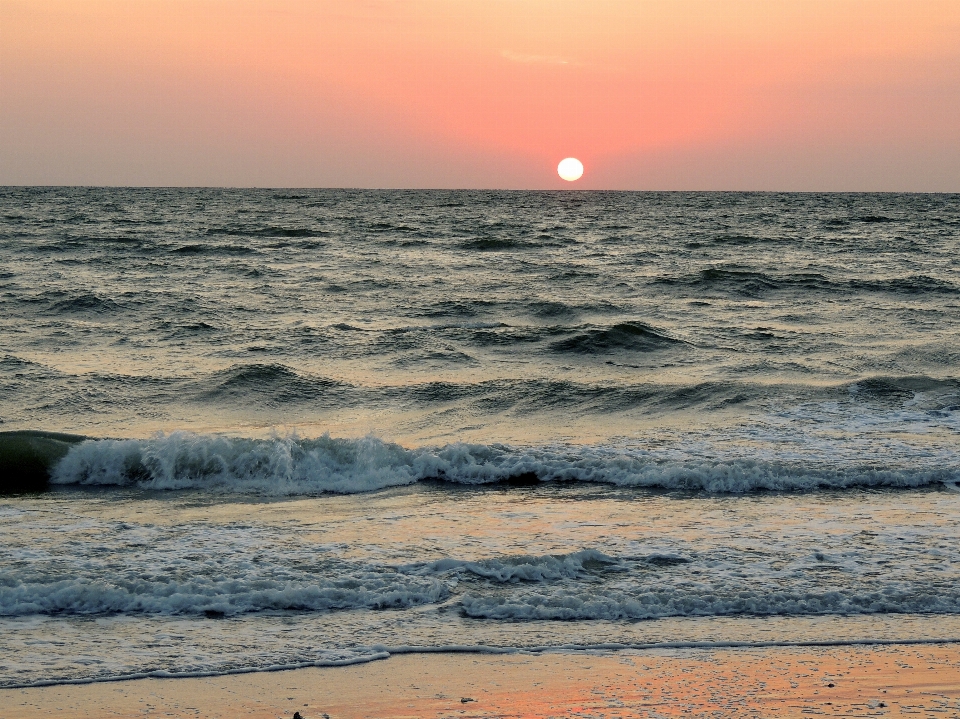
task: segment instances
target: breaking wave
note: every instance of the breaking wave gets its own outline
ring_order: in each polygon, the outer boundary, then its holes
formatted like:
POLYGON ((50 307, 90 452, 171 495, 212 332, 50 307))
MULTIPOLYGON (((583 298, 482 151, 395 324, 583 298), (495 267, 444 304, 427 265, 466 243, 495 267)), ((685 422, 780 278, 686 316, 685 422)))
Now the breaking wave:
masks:
POLYGON ((177 572, 156 562, 163 552, 142 557, 143 566, 118 571, 107 563, 99 563, 99 572, 88 569, 99 562, 91 549, 84 559, 88 576, 72 577, 56 564, 45 564, 32 573, 0 573, 0 617, 128 614, 135 615, 204 616, 213 619, 265 612, 334 612, 358 610, 399 610, 433 605, 442 610, 453 609, 466 618, 513 622, 546 621, 646 620, 670 617, 781 616, 910 613, 950 614, 960 612, 960 590, 946 582, 930 584, 899 578, 879 581, 819 582, 807 580, 783 584, 781 578, 749 565, 742 554, 683 557, 677 555, 611 556, 593 548, 564 554, 499 556, 468 561, 450 557, 398 566, 339 560, 304 564, 301 557, 281 557, 249 567, 247 573, 225 572, 224 560, 215 566, 192 550, 176 556, 177 572), (702 573, 709 566, 711 579, 702 573))
POLYGON ((460 485, 480 485, 497 483, 590 482, 632 487, 724 493, 742 493, 760 490, 788 492, 863 487, 913 487, 960 480, 960 468, 948 465, 891 467, 855 464, 849 461, 834 463, 747 458, 670 458, 640 449, 574 445, 517 447, 501 444, 452 443, 441 447, 408 448, 370 436, 358 439, 341 439, 326 435, 311 440, 294 436, 254 439, 177 432, 145 439, 90 440, 71 446, 52 471, 51 483, 58 485, 114 486, 159 490, 205 490, 224 493, 249 493, 282 496, 333 493, 353 494, 435 479, 460 485))
POLYGON ((567 578, 576 579, 592 571, 603 570, 624 570, 623 566, 619 560, 596 550, 584 550, 564 555, 531 556, 527 555, 476 561, 466 561, 449 558, 423 563, 400 566, 397 570, 409 574, 429 576, 446 576, 454 574, 467 574, 500 583, 541 582, 567 578))
POLYGON ((656 619, 674 616, 754 616, 905 613, 954 613, 960 610, 960 593, 945 594, 939 589, 923 592, 914 587, 898 592, 889 587, 870 592, 835 589, 827 591, 782 591, 757 589, 745 592, 742 587, 726 593, 709 590, 702 592, 648 587, 632 592, 609 590, 586 594, 573 592, 533 592, 518 596, 465 596, 460 600, 461 612, 470 618, 512 621, 562 620, 567 621, 656 619))
POLYGON ((256 579, 196 577, 189 580, 150 580, 139 577, 121 577, 110 580, 66 579, 50 582, 0 584, 0 616, 80 614, 142 614, 203 615, 213 618, 263 611, 329 611, 359 609, 400 609, 443 601, 449 593, 445 586, 435 581, 414 581, 393 575, 369 573, 369 576, 348 576, 341 579, 317 578, 310 582, 293 582, 271 578, 256 579))

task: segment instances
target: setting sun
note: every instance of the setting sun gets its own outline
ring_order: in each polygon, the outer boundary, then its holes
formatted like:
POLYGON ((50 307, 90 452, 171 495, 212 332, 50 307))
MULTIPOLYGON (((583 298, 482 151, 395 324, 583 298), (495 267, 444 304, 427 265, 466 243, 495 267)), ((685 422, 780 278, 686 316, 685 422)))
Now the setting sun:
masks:
POLYGON ((560 177, 567 181, 576 181, 583 175, 584 169, 583 165, 578 159, 570 157, 563 160, 559 164, 557 170, 560 177))

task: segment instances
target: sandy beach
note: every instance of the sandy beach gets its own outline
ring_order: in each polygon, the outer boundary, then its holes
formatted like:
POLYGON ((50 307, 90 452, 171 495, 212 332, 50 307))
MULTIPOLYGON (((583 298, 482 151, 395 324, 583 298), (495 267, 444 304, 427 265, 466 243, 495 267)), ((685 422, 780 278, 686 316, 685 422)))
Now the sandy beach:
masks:
POLYGON ((953 644, 797 648, 628 651, 603 654, 483 655, 471 654, 407 654, 371 663, 335 668, 316 668, 204 678, 150 679, 0 691, 0 715, 7 719, 32 719, 36 717, 292 717, 298 710, 305 719, 379 717, 651 717, 684 716, 797 717, 811 715, 840 716, 919 716, 960 717, 960 646, 953 644))

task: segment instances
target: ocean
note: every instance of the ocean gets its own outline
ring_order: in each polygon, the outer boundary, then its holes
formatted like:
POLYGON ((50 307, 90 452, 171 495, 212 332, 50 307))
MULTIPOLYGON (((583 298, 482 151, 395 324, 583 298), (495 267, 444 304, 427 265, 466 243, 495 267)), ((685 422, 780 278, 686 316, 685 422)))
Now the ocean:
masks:
POLYGON ((143 676, 192 676, 370 661, 404 651, 586 651, 619 648, 960 640, 960 195, 31 188, 0 188, 0 490, 0 688, 143 676))

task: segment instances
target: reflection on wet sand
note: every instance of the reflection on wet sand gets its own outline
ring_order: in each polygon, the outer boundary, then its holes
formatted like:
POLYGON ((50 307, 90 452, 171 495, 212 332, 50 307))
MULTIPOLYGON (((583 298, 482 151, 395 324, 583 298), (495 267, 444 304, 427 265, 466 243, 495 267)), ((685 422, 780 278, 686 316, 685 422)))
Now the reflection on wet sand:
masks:
POLYGON ((306 719, 340 719, 421 717, 504 718, 577 717, 588 718, 704 716, 717 717, 900 716, 960 716, 960 645, 749 649, 490 656, 470 654, 403 655, 364 665, 191 679, 157 679, 21 690, 0 690, 0 714, 31 719, 56 715, 68 719, 105 716, 291 717, 297 711, 306 719))

